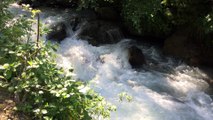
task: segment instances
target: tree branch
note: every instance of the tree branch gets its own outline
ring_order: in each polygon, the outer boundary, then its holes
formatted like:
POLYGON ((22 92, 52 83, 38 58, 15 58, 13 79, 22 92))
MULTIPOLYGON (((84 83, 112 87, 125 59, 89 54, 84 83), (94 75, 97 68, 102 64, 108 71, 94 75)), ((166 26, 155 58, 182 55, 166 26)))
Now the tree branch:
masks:
POLYGON ((37 19, 37 42, 36 40, 37 44, 36 42, 37 47, 39 47, 39 43, 40 35, 40 16, 38 12, 37 19))

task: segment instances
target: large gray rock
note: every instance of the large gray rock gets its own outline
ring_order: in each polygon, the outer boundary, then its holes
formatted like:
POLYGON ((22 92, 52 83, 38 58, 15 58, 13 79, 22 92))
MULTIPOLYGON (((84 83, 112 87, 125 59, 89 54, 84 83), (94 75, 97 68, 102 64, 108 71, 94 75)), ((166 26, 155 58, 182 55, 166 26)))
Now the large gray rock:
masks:
POLYGON ((91 10, 81 10, 83 11, 74 12, 67 18, 69 19, 65 21, 68 22, 72 28, 73 31, 76 31, 80 29, 82 25, 84 25, 83 23, 91 21, 97 20, 97 16, 95 12, 91 10))
POLYGON ((88 40, 89 43, 93 45, 108 44, 115 43, 124 38, 123 33, 117 23, 113 22, 106 21, 102 20, 98 20, 98 17, 96 13, 92 10, 83 10, 70 15, 70 16, 68 21, 72 27, 73 32, 78 31, 78 33, 77 38, 81 39, 88 40))
POLYGON ((199 57, 200 63, 204 65, 213 67, 213 46, 209 47, 202 48, 202 51, 199 57))
POLYGON ((66 8, 70 8, 77 7, 78 1, 79 0, 75 1, 77 0, 19 0, 18 3, 21 4, 30 4, 32 8, 33 7, 42 7, 40 6, 51 7, 66 8))
POLYGON ((193 65, 198 65, 200 61, 199 60, 198 58, 200 53, 195 45, 191 43, 190 44, 190 40, 188 35, 188 31, 184 30, 179 30, 176 32, 171 36, 169 38, 165 40, 164 47, 164 53, 170 55, 177 57, 182 58, 190 64, 193 65))
POLYGON ((129 53, 129 61, 130 65, 134 68, 138 68, 142 66, 142 65, 146 63, 144 55, 141 49, 140 49, 135 46, 133 46, 128 49, 129 53))
POLYGON ((186 56, 186 51, 188 51, 188 43, 187 45, 188 38, 187 34, 183 31, 178 31, 176 32, 171 36, 165 40, 164 48, 164 52, 167 54, 172 54, 179 57, 185 56, 186 57, 191 57, 187 55, 186 56))
POLYGON ((115 43, 119 41, 123 38, 123 34, 119 27, 116 24, 109 22, 98 20, 94 20, 96 21, 91 21, 87 22, 83 25, 81 26, 81 30, 78 35, 79 40, 80 39, 84 39, 87 40, 93 45, 108 44, 115 43))
POLYGON ((167 39, 165 40, 164 47, 164 53, 173 56, 178 57, 183 59, 189 64, 194 66, 205 65, 209 66, 213 66, 213 53, 212 55, 213 48, 211 47, 207 47, 207 46, 203 44, 201 44, 205 42, 198 43, 200 42, 197 42, 189 36, 189 31, 186 30, 188 29, 182 29, 177 31, 167 39))
POLYGON ((57 23, 54 23, 54 24, 50 26, 50 30, 52 30, 48 33, 46 38, 49 40, 53 40, 59 42, 66 38, 68 36, 68 32, 67 34, 66 29, 67 29, 65 23, 61 22, 57 23))
POLYGON ((117 21, 119 19, 119 15, 116 11, 116 10, 110 7, 100 7, 102 8, 98 8, 96 11, 98 15, 99 18, 104 20, 117 21))

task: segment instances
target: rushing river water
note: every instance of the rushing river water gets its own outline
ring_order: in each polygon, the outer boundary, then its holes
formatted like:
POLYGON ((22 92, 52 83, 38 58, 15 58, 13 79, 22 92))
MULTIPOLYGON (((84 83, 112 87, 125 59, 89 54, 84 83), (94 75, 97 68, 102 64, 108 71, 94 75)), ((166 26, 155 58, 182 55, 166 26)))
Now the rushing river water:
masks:
MULTIPOLYGON (((198 68, 189 66, 178 60, 171 58, 162 55, 160 50, 153 46, 146 44, 137 45, 143 52, 146 58, 147 64, 137 70, 132 68, 128 61, 128 52, 127 48, 134 43, 134 40, 124 39, 120 42, 113 44, 103 45, 98 47, 90 45, 86 40, 82 40, 76 39, 75 34, 71 30, 70 36, 64 39, 60 44, 57 52, 58 56, 57 61, 58 65, 67 70, 73 67, 76 79, 82 80, 89 84, 89 86, 105 98, 109 102, 116 106, 117 110, 111 114, 111 120, 213 120, 213 103, 211 97, 204 91, 210 86, 203 80, 208 78, 208 76, 198 68), (119 94, 124 92, 133 99, 129 102, 127 100, 119 101, 119 94)), ((54 16, 47 11, 42 17, 42 21, 46 24, 59 19, 60 15, 54 16)))

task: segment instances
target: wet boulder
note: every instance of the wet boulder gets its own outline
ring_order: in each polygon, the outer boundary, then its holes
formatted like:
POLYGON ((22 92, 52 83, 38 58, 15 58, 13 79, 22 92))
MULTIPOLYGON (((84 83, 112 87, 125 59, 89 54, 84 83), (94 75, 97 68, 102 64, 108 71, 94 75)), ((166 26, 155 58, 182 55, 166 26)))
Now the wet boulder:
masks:
POLYGON ((123 39, 123 34, 119 26, 114 23, 109 22, 105 21, 97 20, 93 20, 95 21, 90 21, 85 23, 81 28, 82 28, 78 35, 79 40, 80 39, 83 39, 88 40, 89 43, 93 45, 108 44, 116 43, 122 39, 123 39))
POLYGON ((32 4, 32 0, 20 0, 16 3, 21 4, 32 4))
POLYGON ((80 10, 82 11, 74 12, 68 17, 67 21, 69 24, 71 28, 72 26, 72 30, 75 31, 79 30, 84 24, 86 22, 97 20, 97 16, 96 13, 92 10, 80 10))
POLYGON ((185 29, 180 29, 182 30, 178 30, 165 40, 164 45, 164 49, 163 49, 165 54, 174 56, 182 59, 187 63, 190 65, 195 66, 205 65, 208 66, 213 66, 213 53, 212 55, 213 48, 212 46, 208 46, 202 43, 205 43, 203 42, 198 42, 194 39, 191 38, 189 33, 191 33, 185 29))
POLYGON ((200 60, 199 57, 201 53, 200 49, 199 51, 199 46, 198 46, 194 43, 193 43, 188 34, 188 33, 187 29, 184 30, 182 29, 175 32, 175 33, 165 40, 164 45, 164 52, 165 54, 174 56, 180 58, 184 59, 187 63, 191 65, 196 66, 200 64, 200 60))
POLYGON ((34 8, 42 6, 42 3, 46 3, 46 1, 43 1, 43 2, 40 0, 22 0, 18 1, 18 4, 21 4, 19 5, 24 4, 28 4, 32 7, 34 8))
POLYGON ((128 49, 129 54, 128 52, 129 56, 129 61, 130 65, 134 68, 138 68, 142 66, 142 65, 146 63, 144 55, 142 51, 142 50, 135 46, 133 46, 128 49))
POLYGON ((202 48, 202 51, 200 55, 199 56, 199 60, 202 65, 213 67, 213 52, 212 54, 213 50, 213 46, 208 47, 202 48))
POLYGON ((99 9, 98 7, 96 11, 99 18, 105 20, 114 21, 118 21, 119 19, 119 15, 116 11, 116 10, 110 7, 100 7, 99 9))
POLYGON ((65 23, 61 22, 57 23, 55 23, 50 26, 50 30, 52 30, 47 34, 46 38, 49 40, 53 40, 59 42, 66 38, 68 35, 66 31, 66 27, 65 23))
POLYGON ((56 8, 54 7, 61 8, 75 8, 77 7, 78 1, 68 0, 19 0, 18 3, 19 4, 27 4, 31 5, 31 7, 35 8, 44 6, 47 7, 52 7, 56 8))
POLYGON ((165 40, 164 47, 164 53, 171 55, 173 55, 177 57, 191 57, 187 55, 187 51, 189 50, 188 45, 188 39, 187 32, 182 30, 178 31, 175 32, 175 33, 165 40))
POLYGON ((81 19, 81 21, 89 21, 96 20, 97 19, 97 15, 96 14, 93 10, 85 9, 86 10, 82 10, 78 12, 77 13, 77 17, 81 19))

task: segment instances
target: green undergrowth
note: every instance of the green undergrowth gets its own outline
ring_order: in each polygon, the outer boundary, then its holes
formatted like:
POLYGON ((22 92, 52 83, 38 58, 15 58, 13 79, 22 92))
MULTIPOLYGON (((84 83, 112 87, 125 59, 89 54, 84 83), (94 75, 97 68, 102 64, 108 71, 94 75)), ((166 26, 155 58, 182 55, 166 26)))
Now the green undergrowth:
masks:
MULTIPOLYGON (((107 118, 110 116, 110 112, 115 110, 115 107, 106 102, 103 97, 100 96, 92 90, 82 91, 85 87, 84 83, 75 80, 73 76, 69 76, 65 75, 63 69, 58 67, 55 61, 55 55, 53 51, 56 50, 56 46, 50 43, 44 42, 39 39, 39 42, 30 37, 37 32, 31 28, 31 24, 35 24, 36 20, 35 18, 38 14, 38 10, 27 9, 32 11, 32 18, 27 18, 23 15, 15 18, 7 11, 7 7, 11 1, 6 1, 6 0, 1 3, 0 8, 0 69, 0 86, 6 89, 14 95, 14 99, 17 105, 14 109, 18 112, 22 112, 27 115, 31 116, 30 118, 35 120, 39 119, 52 120, 87 120, 99 118, 107 118)), ((45 33, 44 29, 40 28, 40 33, 45 33)))

